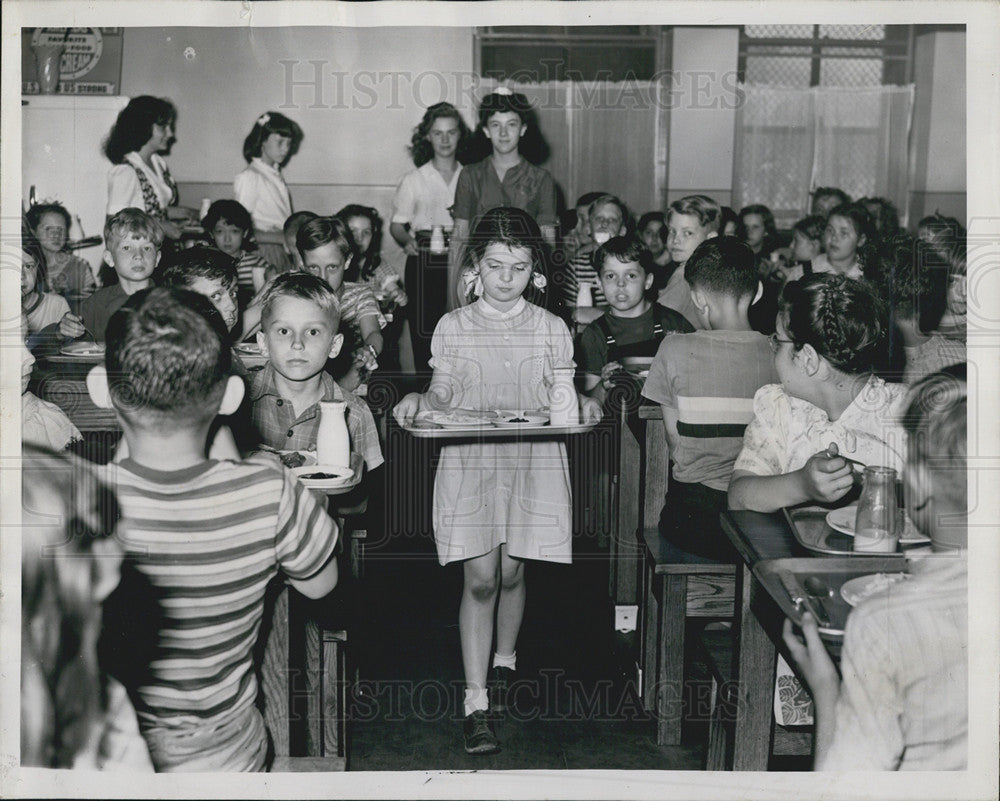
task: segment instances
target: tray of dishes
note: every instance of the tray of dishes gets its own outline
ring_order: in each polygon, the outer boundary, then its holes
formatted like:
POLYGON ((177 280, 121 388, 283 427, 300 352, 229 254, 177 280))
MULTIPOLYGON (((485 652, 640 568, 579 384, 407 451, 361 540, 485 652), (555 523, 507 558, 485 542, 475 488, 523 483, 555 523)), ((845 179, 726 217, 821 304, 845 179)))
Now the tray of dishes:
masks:
MULTIPOLYGON (((864 552, 855 552, 853 546, 853 526, 857 509, 856 504, 832 510, 824 507, 810 506, 783 509, 783 511, 796 540, 805 549, 820 554, 842 556, 861 556, 864 552)), ((906 524, 895 555, 900 556, 902 548, 927 544, 930 540, 921 536, 908 518, 901 512, 906 524)))
POLYGON ((404 423, 401 427, 416 437, 446 439, 504 439, 528 437, 551 437, 585 432, 593 428, 597 422, 551 426, 548 409, 534 410, 506 410, 484 411, 461 409, 420 412, 412 422, 404 423))
POLYGON ((809 611, 817 621, 819 632, 826 639, 841 640, 848 615, 853 607, 885 592, 892 592, 893 587, 909 580, 911 560, 890 555, 865 555, 856 557, 820 558, 790 558, 759 561, 753 568, 753 573, 788 618, 800 626, 803 612, 809 611))

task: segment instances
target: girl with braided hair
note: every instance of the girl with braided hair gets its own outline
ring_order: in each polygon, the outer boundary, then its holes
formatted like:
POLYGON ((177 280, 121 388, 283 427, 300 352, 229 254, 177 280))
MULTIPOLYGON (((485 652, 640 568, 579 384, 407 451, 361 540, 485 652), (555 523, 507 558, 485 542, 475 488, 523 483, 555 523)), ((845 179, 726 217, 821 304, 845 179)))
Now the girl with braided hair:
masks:
POLYGON ((840 453, 866 465, 882 465, 901 470, 906 456, 906 436, 899 422, 907 388, 901 384, 889 384, 873 374, 884 358, 889 316, 869 284, 840 275, 816 274, 785 284, 779 304, 776 331, 770 338, 780 384, 762 386, 753 399, 754 418, 747 428, 728 492, 729 508, 767 512, 807 502, 830 504, 844 501, 856 483, 851 463, 839 457, 840 453))

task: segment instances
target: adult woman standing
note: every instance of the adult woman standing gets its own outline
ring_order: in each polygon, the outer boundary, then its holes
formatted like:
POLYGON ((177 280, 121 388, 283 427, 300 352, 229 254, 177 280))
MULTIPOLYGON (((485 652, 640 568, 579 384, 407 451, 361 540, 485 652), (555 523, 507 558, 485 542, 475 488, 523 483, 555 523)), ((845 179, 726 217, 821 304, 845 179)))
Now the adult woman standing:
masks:
POLYGON ((167 238, 178 241, 182 233, 180 222, 191 218, 191 211, 176 206, 178 197, 177 189, 162 154, 168 153, 175 138, 176 110, 170 100, 149 96, 140 96, 132 99, 119 114, 104 144, 104 153, 114 165, 108 175, 108 199, 106 213, 108 217, 129 206, 143 209, 160 223, 167 238))
POLYGON ((404 281, 410 301, 406 308, 416 372, 429 373, 430 343, 434 328, 447 309, 448 281, 448 244, 443 235, 453 227, 451 212, 458 180, 471 138, 471 133, 457 109, 451 103, 441 102, 428 108, 412 136, 410 152, 416 168, 403 177, 394 196, 390 233, 407 254, 404 281), (432 235, 438 227, 443 234, 438 242, 432 235))

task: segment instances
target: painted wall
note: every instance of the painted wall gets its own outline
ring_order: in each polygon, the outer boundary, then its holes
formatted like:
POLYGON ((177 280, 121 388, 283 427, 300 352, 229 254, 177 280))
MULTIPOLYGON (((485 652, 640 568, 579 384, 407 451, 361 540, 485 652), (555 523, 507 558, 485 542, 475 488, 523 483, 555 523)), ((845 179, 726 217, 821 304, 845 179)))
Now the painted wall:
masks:
POLYGON ((669 117, 667 202, 692 193, 708 193, 724 204, 729 204, 731 193, 734 144, 736 74, 738 50, 738 28, 677 27, 673 30, 672 63, 674 96, 669 117))
POLYGON ((966 218, 966 190, 967 160, 965 126, 962 121, 966 119, 966 82, 965 33, 953 31, 939 31, 918 36, 915 43, 914 74, 916 89, 913 123, 914 169, 911 204, 911 219, 914 223, 922 217, 937 210, 964 222, 966 218))
MULTIPOLYGON (((182 204, 197 208, 201 198, 232 197, 232 178, 246 166, 241 146, 257 115, 274 109, 296 120, 305 132, 302 147, 284 170, 295 207, 331 214, 349 202, 367 203, 389 216, 395 186, 412 164, 406 150, 413 129, 427 106, 445 99, 458 105, 471 122, 477 96, 473 74, 473 32, 471 28, 175 28, 128 28, 124 38, 122 81, 124 95, 152 94, 171 98, 178 108, 177 140, 170 155, 171 172, 179 184, 182 204)), ((386 249, 398 250, 386 234, 386 249)))

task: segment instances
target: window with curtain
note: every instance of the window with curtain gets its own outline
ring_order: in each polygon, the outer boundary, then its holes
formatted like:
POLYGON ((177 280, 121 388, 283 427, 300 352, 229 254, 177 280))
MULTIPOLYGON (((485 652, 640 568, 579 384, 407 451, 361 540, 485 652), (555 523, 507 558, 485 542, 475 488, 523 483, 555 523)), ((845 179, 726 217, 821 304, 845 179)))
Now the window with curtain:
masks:
POLYGON ((838 186, 853 197, 884 196, 897 206, 905 225, 910 173, 909 138, 915 88, 909 83, 913 26, 863 25, 760 25, 741 28, 739 63, 741 103, 737 111, 733 193, 735 207, 761 202, 771 208, 780 227, 788 227, 808 212, 812 190, 820 186, 838 186))

